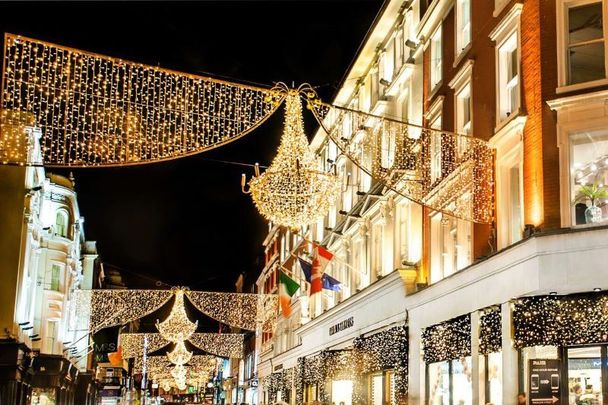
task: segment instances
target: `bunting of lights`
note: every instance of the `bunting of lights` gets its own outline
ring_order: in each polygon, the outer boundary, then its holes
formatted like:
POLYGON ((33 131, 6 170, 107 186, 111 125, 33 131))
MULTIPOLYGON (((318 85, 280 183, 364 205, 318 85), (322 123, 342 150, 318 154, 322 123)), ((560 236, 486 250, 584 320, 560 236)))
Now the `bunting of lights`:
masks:
POLYGON ((76 290, 74 293, 76 312, 80 318, 89 320, 89 330, 93 334, 102 329, 113 326, 122 325, 145 316, 155 311, 167 302, 174 293, 168 290, 112 290, 98 289, 96 290, 76 290))
POLYGON ((123 333, 119 335, 119 344, 122 349, 122 357, 125 359, 134 358, 143 354, 145 347, 144 341, 147 337, 147 352, 152 353, 168 345, 170 342, 165 339, 158 333, 123 333))
POLYGON ((515 348, 545 345, 552 346, 567 346, 599 343, 608 341, 608 293, 604 292, 567 295, 565 296, 547 296, 525 297, 514 300, 513 305, 513 317, 515 348))
POLYGON ((479 353, 485 355, 496 352, 500 352, 502 349, 502 319, 500 307, 493 307, 482 311, 479 320, 479 353))
POLYGON ((184 304, 184 289, 178 288, 172 290, 175 296, 175 300, 169 316, 164 321, 160 322, 157 319, 156 327, 163 338, 174 343, 182 342, 190 337, 195 331, 199 321, 191 322, 187 316, 184 304))
POLYGON ((423 329, 422 342, 424 352, 423 359, 427 364, 456 359, 471 355, 471 328, 470 313, 423 329))
POLYGON ((477 138, 419 126, 319 102, 311 91, 308 105, 316 119, 342 154, 350 160, 374 180, 411 200, 435 210, 459 218, 480 223, 491 223, 493 216, 493 151, 485 141, 477 138))
POLYGON ((246 330, 255 331, 258 327, 266 331, 271 331, 273 330, 277 312, 278 296, 270 294, 234 293, 186 291, 185 293, 188 298, 197 309, 208 316, 221 322, 228 325, 246 330))
MULTIPOLYGON (((243 354, 243 349, 244 335, 236 333, 195 333, 187 340, 194 346, 210 354, 227 358, 242 358, 243 354)), ((123 358, 133 358, 142 355, 144 348, 144 337, 148 337, 148 353, 152 353, 168 345, 170 342, 165 339, 158 333, 122 333, 119 338, 122 349, 122 354, 123 358)))
POLYGON ((5 34, 3 88, 1 109, 15 116, 26 114, 33 116, 33 124, 42 131, 41 143, 42 159, 34 159, 29 151, 34 146, 24 137, 4 136, 0 138, 0 162, 18 164, 44 164, 48 166, 119 166, 167 160, 202 152, 232 142, 256 128, 276 110, 285 94, 271 90, 222 81, 207 77, 191 75, 96 54, 10 34, 5 34))
POLYGON ((300 94, 307 86, 299 88, 286 90, 285 114, 284 129, 279 148, 276 155, 268 169, 261 175, 257 174, 249 181, 249 191, 258 210, 264 217, 273 223, 295 229, 313 223, 326 214, 339 193, 339 181, 334 173, 319 170, 314 154, 311 149, 304 131, 300 94))

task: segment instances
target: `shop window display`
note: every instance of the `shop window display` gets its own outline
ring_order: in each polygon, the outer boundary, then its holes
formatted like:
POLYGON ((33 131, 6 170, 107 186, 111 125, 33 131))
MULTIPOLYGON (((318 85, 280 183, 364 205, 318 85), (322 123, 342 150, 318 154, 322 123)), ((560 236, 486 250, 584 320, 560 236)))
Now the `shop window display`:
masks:
POLYGON ((331 393, 332 403, 339 405, 352 405, 353 386, 353 382, 350 380, 333 380, 332 383, 332 389, 331 393))
POLYGON ((588 405, 603 404, 602 380, 608 376, 602 376, 602 348, 599 346, 589 346, 591 347, 567 348, 568 386, 568 403, 571 405, 588 405))
POLYGON ((495 405, 502 405, 502 352, 495 352, 493 353, 489 353, 486 358, 487 360, 487 389, 486 394, 489 398, 489 402, 495 405))
POLYGON ((600 130, 580 132, 570 135, 570 153, 571 193, 573 224, 579 225, 605 223, 608 219, 608 130, 600 130))
POLYGON ((429 405, 450 405, 450 385, 449 383, 450 365, 448 361, 444 362, 433 363, 428 365, 429 391, 429 399, 428 401, 429 405))
POLYGON ((472 390, 471 357, 467 356, 456 360, 452 360, 452 390, 453 404, 462 405, 472 405, 472 390))

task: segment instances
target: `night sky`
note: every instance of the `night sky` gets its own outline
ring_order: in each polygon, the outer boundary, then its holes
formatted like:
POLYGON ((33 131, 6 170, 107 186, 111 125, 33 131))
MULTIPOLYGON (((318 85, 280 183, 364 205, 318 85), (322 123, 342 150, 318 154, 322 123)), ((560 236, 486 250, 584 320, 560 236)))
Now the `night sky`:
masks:
MULTIPOLYGON (((94 52, 191 73, 267 85, 280 81, 300 83, 305 82, 318 87, 318 93, 325 100, 331 100, 382 4, 380 0, 313 2, 195 2, 3 3, 0 18, 0 31, 14 33, 94 52)), ((126 168, 74 169, 80 210, 86 220, 84 226, 87 239, 96 240, 103 263, 121 268, 129 288, 149 288, 162 283, 187 286, 197 290, 233 290, 238 273, 247 272, 254 277, 263 267, 261 246, 267 226, 255 209, 249 196, 240 192, 240 176, 244 171, 251 177, 250 168, 220 163, 213 160, 268 164, 274 155, 281 132, 283 110, 257 130, 238 141, 213 151, 169 162, 126 168)), ((309 136, 316 129, 310 114, 306 123, 309 136)))

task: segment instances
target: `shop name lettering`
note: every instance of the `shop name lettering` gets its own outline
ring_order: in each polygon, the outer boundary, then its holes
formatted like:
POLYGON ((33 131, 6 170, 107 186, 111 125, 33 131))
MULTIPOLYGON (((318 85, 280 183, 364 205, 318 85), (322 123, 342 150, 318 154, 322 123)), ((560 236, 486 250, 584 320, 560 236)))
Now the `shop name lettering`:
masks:
POLYGON ((115 352, 117 351, 115 343, 103 343, 99 344, 94 344, 94 351, 97 353, 102 353, 115 352))
POLYGON ((346 329, 354 326, 354 318, 350 317, 334 325, 329 328, 329 334, 330 336, 334 334, 342 331, 346 329))

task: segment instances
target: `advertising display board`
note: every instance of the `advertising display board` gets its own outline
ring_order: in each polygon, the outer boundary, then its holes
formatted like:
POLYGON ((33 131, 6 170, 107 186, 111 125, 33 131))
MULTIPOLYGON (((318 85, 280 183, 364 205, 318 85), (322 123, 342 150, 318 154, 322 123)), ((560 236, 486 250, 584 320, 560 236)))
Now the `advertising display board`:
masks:
POLYGON ((560 405, 560 396, 561 378, 560 374, 561 366, 561 361, 554 359, 533 359, 529 361, 529 405, 541 405, 545 404, 560 405))

